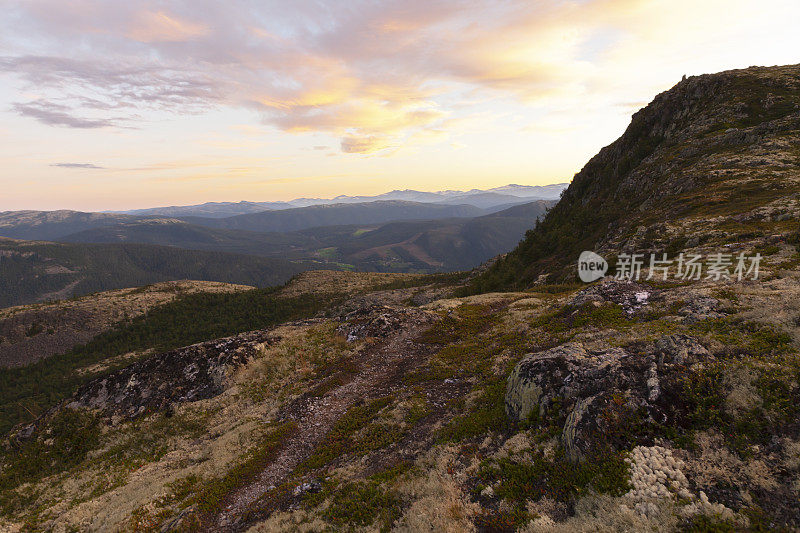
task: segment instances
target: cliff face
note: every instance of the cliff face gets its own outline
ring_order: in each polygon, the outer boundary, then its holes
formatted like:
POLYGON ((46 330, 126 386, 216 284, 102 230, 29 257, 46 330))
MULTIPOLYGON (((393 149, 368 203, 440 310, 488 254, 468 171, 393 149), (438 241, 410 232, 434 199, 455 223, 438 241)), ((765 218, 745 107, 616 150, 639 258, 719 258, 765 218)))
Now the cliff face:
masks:
POLYGON ((800 65, 751 68, 688 78, 655 98, 649 105, 637 112, 623 135, 592 158, 576 176, 562 198, 538 227, 530 231, 520 246, 475 283, 474 290, 526 288, 542 274, 551 274, 551 278, 574 279, 574 273, 563 268, 574 264, 581 250, 596 250, 609 256, 635 248, 637 252, 679 251, 688 244, 721 244, 735 241, 740 233, 749 233, 749 240, 791 233, 790 220, 797 219, 800 209, 797 202, 800 178, 800 65), (753 234, 753 221, 758 223, 757 234, 753 234))

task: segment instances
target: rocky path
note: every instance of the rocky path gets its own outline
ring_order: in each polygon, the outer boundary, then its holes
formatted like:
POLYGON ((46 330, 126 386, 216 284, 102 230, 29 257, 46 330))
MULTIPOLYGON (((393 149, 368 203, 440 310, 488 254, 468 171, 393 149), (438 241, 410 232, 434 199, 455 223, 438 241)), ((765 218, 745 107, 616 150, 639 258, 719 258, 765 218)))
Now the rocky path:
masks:
POLYGON ((241 488, 229 497, 227 506, 214 522, 213 530, 242 530, 246 525, 240 519, 266 493, 285 482, 298 465, 311 456, 316 447, 344 414, 360 401, 385 396, 402 387, 402 383, 398 382, 398 376, 424 362, 431 353, 431 347, 415 341, 430 324, 434 316, 420 311, 409 317, 403 317, 402 322, 387 339, 362 351, 357 359, 358 373, 345 383, 331 390, 321 397, 303 396, 287 407, 287 420, 293 420, 297 425, 297 429, 282 446, 278 456, 266 468, 254 482, 241 488))

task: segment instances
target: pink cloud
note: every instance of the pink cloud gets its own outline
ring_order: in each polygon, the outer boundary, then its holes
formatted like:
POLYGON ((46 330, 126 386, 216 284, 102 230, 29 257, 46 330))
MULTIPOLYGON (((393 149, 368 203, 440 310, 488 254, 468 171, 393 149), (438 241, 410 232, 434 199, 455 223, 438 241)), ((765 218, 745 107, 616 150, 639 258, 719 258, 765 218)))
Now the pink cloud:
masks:
POLYGON ((207 107, 230 106, 251 109, 267 124, 289 132, 321 132, 339 136, 343 152, 374 152, 378 146, 395 146, 425 130, 443 133, 442 123, 456 114, 458 91, 471 90, 480 98, 511 97, 527 103, 569 91, 576 95, 598 81, 596 70, 580 57, 591 35, 630 24, 630 14, 651 3, 645 0, 590 0, 583 2, 513 0, 501 3, 485 0, 466 3, 455 0, 396 0, 384 2, 217 2, 210 0, 135 1, 110 3, 99 0, 29 0, 14 2, 6 25, 0 22, 6 41, 19 45, 0 49, 0 69, 21 77, 44 94, 37 102, 15 102, 23 114, 44 122, 91 128, 105 119, 95 115, 105 108, 115 119, 137 120, 137 110, 157 108, 180 113, 201 111, 207 107), (93 119, 81 122, 67 117, 86 116, 89 109, 93 119), (119 117, 118 109, 128 109, 128 117, 119 117))

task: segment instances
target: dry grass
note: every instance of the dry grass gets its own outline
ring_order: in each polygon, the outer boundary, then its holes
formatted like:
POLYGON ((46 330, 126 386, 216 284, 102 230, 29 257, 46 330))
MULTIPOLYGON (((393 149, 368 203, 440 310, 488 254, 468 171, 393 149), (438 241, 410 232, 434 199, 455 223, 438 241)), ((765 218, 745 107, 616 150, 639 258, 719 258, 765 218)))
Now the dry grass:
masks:
MULTIPOLYGON (((256 444, 265 430, 264 423, 279 405, 282 395, 304 376, 299 370, 307 365, 312 352, 297 349, 307 341, 310 327, 280 327, 276 331, 283 339, 274 346, 261 348, 261 356, 229 378, 230 386, 222 395, 206 400, 176 406, 172 420, 193 419, 202 422, 203 430, 200 436, 189 435, 170 438, 166 441, 167 452, 157 460, 132 468, 126 464, 111 468, 100 462, 81 471, 43 480, 36 488, 43 491, 39 501, 45 508, 41 515, 44 526, 59 531, 74 527, 87 531, 104 531, 124 529, 134 512, 165 511, 157 502, 167 500, 173 491, 168 484, 193 476, 199 479, 216 479, 225 474, 244 452, 256 444), (260 381, 272 392, 254 400, 242 390, 242 385, 260 381), (107 480, 118 480, 115 487, 107 480)), ((148 432, 149 421, 145 420, 138 428, 123 424, 106 429, 106 446, 92 454, 98 457, 115 444, 130 438, 133 432, 148 432)))
POLYGON ((475 531, 473 518, 480 509, 478 504, 470 501, 463 489, 466 473, 463 465, 459 464, 460 457, 455 446, 433 449, 416 463, 422 475, 418 477, 413 477, 398 484, 397 491, 413 502, 393 527, 394 531, 411 533, 437 531, 452 533, 475 531))

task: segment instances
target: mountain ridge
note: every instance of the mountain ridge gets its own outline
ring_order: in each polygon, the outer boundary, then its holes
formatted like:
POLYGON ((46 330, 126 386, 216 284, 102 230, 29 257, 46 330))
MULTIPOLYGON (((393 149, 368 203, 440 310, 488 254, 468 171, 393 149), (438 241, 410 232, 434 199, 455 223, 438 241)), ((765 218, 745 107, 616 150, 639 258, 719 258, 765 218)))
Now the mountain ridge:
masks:
POLYGON ((690 238, 720 246, 736 237, 736 225, 743 226, 748 217, 763 220, 767 217, 784 217, 771 226, 785 234, 791 225, 785 222, 800 215, 794 202, 800 189, 798 177, 798 156, 792 149, 800 128, 800 66, 756 67, 690 77, 655 97, 649 105, 634 114, 622 137, 602 149, 577 174, 560 200, 524 242, 476 282, 476 290, 523 288, 534 283, 540 275, 551 274, 553 279, 576 279, 569 267, 583 250, 595 250, 609 257, 634 249, 643 253, 668 251, 690 238))
MULTIPOLYGON (((409 189, 392 191, 372 196, 358 196, 340 195, 329 199, 313 198, 298 198, 288 201, 254 202, 250 201, 228 202, 208 202, 201 204, 186 206, 170 206, 119 211, 108 211, 113 213, 137 215, 180 216, 204 216, 214 218, 221 218, 255 212, 260 210, 285 209, 317 205, 341 203, 356 203, 385 200, 400 200, 436 203, 452 203, 455 197, 465 199, 464 203, 469 204, 469 197, 481 194, 493 194, 497 200, 504 199, 506 203, 523 202, 537 199, 556 200, 568 184, 560 183, 541 186, 530 186, 513 184, 487 189, 474 189, 467 191, 447 190, 431 192, 419 191, 409 189)), ((494 207, 500 203, 483 201, 485 207, 494 207)))

